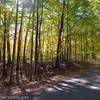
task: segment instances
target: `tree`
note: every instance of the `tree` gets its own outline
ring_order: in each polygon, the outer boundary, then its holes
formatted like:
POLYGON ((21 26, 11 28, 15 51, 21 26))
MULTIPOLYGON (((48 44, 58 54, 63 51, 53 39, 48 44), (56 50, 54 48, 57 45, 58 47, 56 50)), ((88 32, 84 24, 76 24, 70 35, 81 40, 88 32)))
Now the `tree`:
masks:
POLYGON ((56 60, 55 67, 58 68, 60 67, 59 62, 60 64, 60 56, 61 44, 62 33, 63 29, 64 21, 64 17, 65 5, 65 0, 63 0, 63 8, 62 13, 60 26, 58 35, 58 39, 57 50, 57 55, 56 60))
POLYGON ((38 2, 39 4, 39 0, 37 0, 36 14, 37 16, 36 29, 36 35, 35 40, 36 38, 35 45, 35 70, 36 76, 37 78, 39 73, 39 69, 38 66, 39 68, 38 64, 39 50, 38 46, 39 48, 39 10, 38 12, 39 7, 38 2))
POLYGON ((14 38, 13 42, 14 40, 13 44, 13 48, 12 59, 12 63, 10 75, 10 81, 12 84, 13 78, 13 69, 15 61, 16 48, 16 40, 17 30, 18 24, 17 26, 18 22, 18 13, 19 5, 18 7, 19 3, 19 0, 17 0, 16 3, 16 12, 15 25, 15 31, 14 38))
POLYGON ((32 81, 32 77, 33 67, 33 44, 34 46, 33 42, 34 30, 34 23, 35 19, 34 21, 35 8, 35 4, 34 2, 33 7, 32 20, 32 28, 31 41, 31 47, 30 60, 31 64, 30 71, 30 81, 32 81))
POLYGON ((20 62, 21 64, 20 57, 21 49, 21 45, 22 33, 22 28, 23 22, 24 10, 24 4, 23 6, 22 11, 21 15, 22 13, 21 18, 20 27, 19 31, 18 44, 17 56, 17 60, 16 73, 16 79, 19 83, 19 69, 21 73, 20 66, 20 62))
POLYGON ((7 75, 6 66, 6 39, 7 27, 7 22, 6 24, 7 20, 6 14, 6 10, 5 8, 4 17, 4 31, 3 44, 3 76, 5 77, 7 75))

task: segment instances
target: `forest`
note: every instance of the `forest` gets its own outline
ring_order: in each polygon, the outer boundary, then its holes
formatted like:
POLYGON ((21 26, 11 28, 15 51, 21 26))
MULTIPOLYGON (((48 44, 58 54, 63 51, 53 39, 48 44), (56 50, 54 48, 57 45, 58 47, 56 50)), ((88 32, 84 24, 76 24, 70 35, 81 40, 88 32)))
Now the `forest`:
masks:
MULTIPOLYGON (((37 84, 42 82, 46 83, 45 81, 55 76, 66 74, 66 78, 68 73, 72 74, 75 72, 85 73, 87 70, 92 68, 93 64, 98 64, 99 67, 100 65, 100 10, 100 0, 0 0, 0 83, 0 87, 4 87, 6 86, 11 88, 13 86, 19 86, 20 88, 20 84, 24 84, 23 85, 32 83, 34 87, 35 82, 37 84)), ((29 100, 36 100, 34 99, 26 99, 29 100)), ((99 99, 95 100, 100 100, 100 96, 99 95, 99 99)), ((67 99, 70 100, 74 100, 72 99, 67 99)), ((38 99, 41 100, 43 99, 38 99)), ((48 100, 50 99, 45 99, 48 100)), ((56 99, 51 99, 54 100, 56 99)), ((76 99, 79 100, 81 99, 76 99)))

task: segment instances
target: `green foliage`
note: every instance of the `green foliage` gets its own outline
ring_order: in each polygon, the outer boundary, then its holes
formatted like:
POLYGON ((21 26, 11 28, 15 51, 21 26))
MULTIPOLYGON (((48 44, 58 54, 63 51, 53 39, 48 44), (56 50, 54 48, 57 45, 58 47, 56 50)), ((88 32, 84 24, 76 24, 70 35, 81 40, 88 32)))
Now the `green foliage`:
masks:
MULTIPOLYGON (((74 49, 75 44, 74 42, 76 37, 77 39, 77 47, 81 46, 80 45, 79 43, 80 37, 80 36, 76 35, 82 33, 82 37, 84 41, 84 37, 83 35, 84 33, 87 34, 88 38, 89 45, 92 43, 91 42, 91 36, 90 34, 94 32, 96 38, 94 38, 96 49, 96 51, 100 51, 99 49, 100 47, 100 38, 99 40, 100 32, 100 1, 98 0, 65 0, 66 2, 65 12, 64 21, 64 26, 62 40, 62 51, 69 45, 68 43, 64 44, 66 40, 66 38, 71 36, 72 39, 72 52, 74 49), (67 23, 67 19, 68 17, 68 21, 67 23), (68 29, 67 31, 67 27, 68 25, 68 29), (69 34, 70 36, 68 36, 69 34)), ((54 55, 55 58, 57 43, 58 31, 60 23, 60 17, 62 13, 62 4, 63 6, 62 0, 43 0, 43 16, 42 20, 41 39, 41 43, 43 48, 42 51, 44 55, 47 55, 48 53, 49 52, 54 55)), ((0 44, 2 44, 4 27, 4 14, 6 14, 7 19, 7 23, 8 29, 10 34, 12 34, 11 37, 12 40, 10 40, 11 46, 12 48, 12 42, 14 33, 16 17, 16 4, 15 6, 16 1, 14 0, 4 0, 4 3, 3 0, 2 1, 0 4, 0 44)), ((28 39, 27 48, 31 44, 30 38, 32 30, 32 12, 33 12, 32 8, 33 4, 30 6, 26 6, 24 10, 24 14, 23 33, 23 40, 24 40, 27 28, 29 28, 28 35, 28 39), (31 20, 29 25, 28 21, 29 15, 31 15, 30 20, 31 20)), ((21 19, 22 0, 20 2, 18 16, 18 30, 21 19)), ((39 0, 39 19, 40 21, 41 13, 41 4, 42 0, 39 0)), ((36 12, 35 10, 35 15, 34 22, 35 26, 34 28, 34 32, 36 32, 36 12)), ((90 45, 88 48, 89 53, 91 49, 91 48, 90 45)), ((28 54, 30 52, 30 48, 28 48, 27 50, 28 54)), ((82 48, 84 48, 84 46, 85 42, 82 43, 82 48)), ((34 42, 35 42, 35 33, 34 35, 34 42)), ((26 1, 28 2, 27 0, 23 2, 25 3, 26 1)), ((22 41, 23 45, 25 43, 22 41)), ((34 47, 35 47, 35 43, 34 43, 34 47)), ((77 49, 78 51, 80 50, 78 49, 77 49)))

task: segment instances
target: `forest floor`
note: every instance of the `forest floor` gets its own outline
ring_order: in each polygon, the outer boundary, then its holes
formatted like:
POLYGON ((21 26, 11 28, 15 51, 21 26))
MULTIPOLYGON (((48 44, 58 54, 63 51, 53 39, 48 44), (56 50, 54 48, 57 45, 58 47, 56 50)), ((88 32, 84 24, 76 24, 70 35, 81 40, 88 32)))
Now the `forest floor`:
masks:
POLYGON ((99 60, 94 63, 89 63, 83 62, 85 63, 80 63, 78 62, 74 64, 76 65, 72 67, 67 69, 64 72, 62 69, 61 73, 57 73, 54 75, 47 78, 49 79, 45 79, 37 82, 37 81, 25 83, 23 82, 19 85, 8 86, 3 83, 0 80, 0 100, 67 100, 100 100, 100 62, 99 62, 100 60, 99 60), (75 67, 76 66, 78 67, 75 67))

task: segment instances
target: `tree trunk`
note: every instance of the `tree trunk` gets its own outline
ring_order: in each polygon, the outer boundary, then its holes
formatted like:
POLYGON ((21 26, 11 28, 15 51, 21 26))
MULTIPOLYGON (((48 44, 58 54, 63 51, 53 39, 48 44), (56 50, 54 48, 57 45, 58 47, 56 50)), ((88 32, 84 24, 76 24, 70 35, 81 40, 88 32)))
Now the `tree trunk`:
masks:
POLYGON ((80 56, 82 62, 83 60, 83 37, 81 32, 80 34, 80 56))
POLYGON ((94 33, 91 33, 91 52, 92 50, 91 55, 92 59, 96 60, 95 50, 94 41, 94 33))
POLYGON ((0 50, 0 62, 2 60, 1 49, 0 50))
POLYGON ((8 56, 7 54, 8 59, 8 63, 7 61, 8 67, 10 67, 11 61, 11 54, 10 45, 9 34, 8 32, 7 39, 7 52, 8 56))
POLYGON ((20 72, 22 71, 18 69, 20 69, 20 62, 21 64, 20 60, 21 50, 21 44, 22 32, 23 19, 24 12, 24 8, 23 6, 22 11, 21 20, 19 32, 18 43, 17 58, 17 62, 16 71, 16 79, 18 83, 19 81, 19 70, 20 72))
POLYGON ((29 20, 27 26, 26 34, 25 37, 24 44, 23 57, 23 65, 26 61, 26 48, 28 35, 30 24, 31 19, 31 15, 30 13, 29 20))
POLYGON ((35 67, 36 79, 37 80, 39 73, 38 58, 39 56, 39 47, 38 49, 39 45, 39 19, 38 8, 38 4, 39 0, 37 0, 37 16, 36 29, 36 35, 35 39, 36 37, 35 46, 35 67))
POLYGON ((10 75, 10 83, 12 83, 13 79, 13 71, 15 59, 16 49, 16 41, 17 29, 18 16, 18 10, 19 0, 17 0, 16 3, 16 14, 15 27, 15 31, 13 43, 13 50, 12 59, 12 63, 10 75))
POLYGON ((6 68, 6 37, 7 29, 7 25, 6 20, 7 22, 6 15, 5 13, 4 15, 4 30, 3 43, 3 77, 6 77, 7 73, 6 68))
POLYGON ((34 30, 34 15, 35 11, 34 13, 35 9, 35 4, 34 2, 33 8, 32 21, 32 28, 31 41, 31 48, 30 59, 31 63, 30 70, 30 81, 32 81, 32 77, 33 67, 33 42, 34 30))
POLYGON ((65 58, 68 62, 69 58, 69 10, 68 12, 69 8, 69 3, 67 3, 67 20, 66 18, 67 22, 67 31, 65 43, 66 47, 66 58, 65 58))
POLYGON ((59 67, 60 59, 60 54, 61 50, 60 52, 61 48, 61 42, 62 34, 64 23, 64 16, 65 4, 65 0, 63 2, 63 7, 61 19, 60 27, 58 35, 58 39, 57 50, 57 55, 56 59, 55 68, 59 68, 60 66, 59 67))
POLYGON ((39 26, 39 61, 42 62, 41 60, 43 59, 41 58, 42 56, 41 43, 41 29, 42 25, 43 13, 43 2, 45 1, 42 0, 41 3, 42 1, 41 11, 42 9, 41 14, 41 16, 39 26))
POLYGON ((74 53, 75 51, 75 56, 74 54, 75 58, 75 61, 77 61, 77 33, 75 37, 75 43, 74 41, 75 45, 74 43, 75 46, 74 51, 75 49, 74 53))

